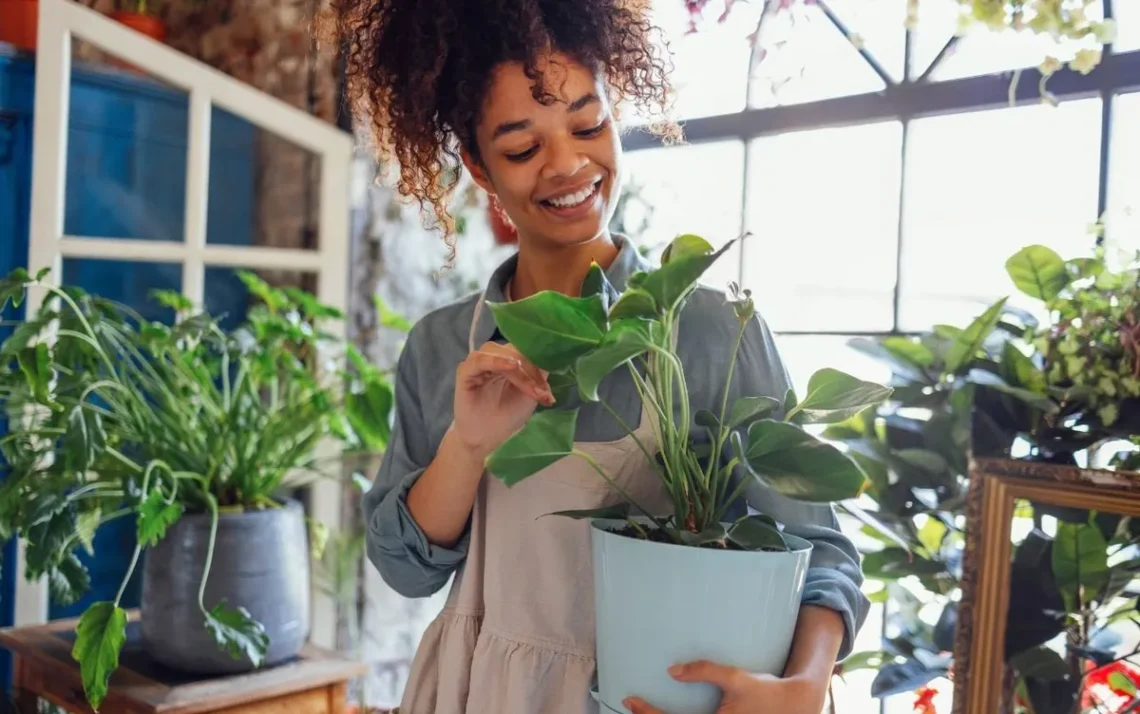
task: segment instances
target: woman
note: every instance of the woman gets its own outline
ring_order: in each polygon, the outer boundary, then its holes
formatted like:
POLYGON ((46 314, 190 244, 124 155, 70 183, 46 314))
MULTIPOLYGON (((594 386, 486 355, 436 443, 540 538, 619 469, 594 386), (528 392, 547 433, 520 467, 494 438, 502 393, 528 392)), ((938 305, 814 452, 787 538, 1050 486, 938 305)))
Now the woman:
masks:
MULTIPOLYGON (((450 224, 445 206, 461 164, 518 228, 519 252, 496 271, 481 294, 436 311, 416 324, 398 363, 395 428, 379 474, 365 500, 369 557, 392 588, 408 597, 428 597, 455 575, 447 604, 419 645, 400 712, 406 714, 578 714, 598 711, 589 694, 595 672, 589 527, 580 521, 536 517, 555 510, 598 507, 614 498, 584 462, 568 457, 511 490, 483 473, 484 458, 524 423, 538 405, 554 402, 546 377, 500 337, 483 302, 521 299, 545 289, 575 294, 591 262, 600 263, 617 289, 644 263, 633 243, 606 230, 619 194, 623 166, 613 103, 634 104, 644 115, 660 117, 668 104, 667 67, 660 57, 644 9, 620 0, 349 0, 341 9, 341 37, 348 49, 347 79, 358 113, 372 121, 378 146, 400 163, 401 190, 430 206, 445 227, 450 224)), ((756 676, 711 662, 680 663, 670 672, 681 681, 708 681, 724 690, 722 713, 820 714, 835 659, 847 653, 866 612, 857 553, 838 530, 832 509, 791 502, 753 482, 745 499, 813 542, 814 549, 790 660, 783 677, 756 676)), ((722 402, 720 393, 738 322, 720 292, 702 288, 693 295, 680 320, 679 349, 690 384, 692 411, 722 402)), ((664 504, 661 486, 636 446, 611 415, 591 402, 580 407, 578 443, 640 498, 664 504)), ((757 316, 746 332, 730 395, 784 395, 789 383, 765 323, 757 316)), ((629 376, 619 372, 602 384, 602 397, 628 423, 637 423, 641 404, 629 376)), ((647 703, 633 699, 625 705, 637 714, 658 712, 647 703)), ((653 432, 644 420, 638 434, 647 440, 653 432)))

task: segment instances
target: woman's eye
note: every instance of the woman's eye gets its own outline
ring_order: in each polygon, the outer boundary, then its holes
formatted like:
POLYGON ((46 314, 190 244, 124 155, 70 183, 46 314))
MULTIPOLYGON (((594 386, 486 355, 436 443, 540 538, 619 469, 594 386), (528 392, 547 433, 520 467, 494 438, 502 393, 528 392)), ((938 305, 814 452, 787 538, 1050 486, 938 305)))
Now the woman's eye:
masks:
POLYGON ((507 153, 505 156, 509 161, 522 163, 536 154, 538 150, 538 146, 534 146, 522 152, 512 153, 507 153))
POLYGON ((605 129, 607 122, 603 121, 603 122, 592 128, 576 132, 576 136, 587 138, 599 135, 605 129))

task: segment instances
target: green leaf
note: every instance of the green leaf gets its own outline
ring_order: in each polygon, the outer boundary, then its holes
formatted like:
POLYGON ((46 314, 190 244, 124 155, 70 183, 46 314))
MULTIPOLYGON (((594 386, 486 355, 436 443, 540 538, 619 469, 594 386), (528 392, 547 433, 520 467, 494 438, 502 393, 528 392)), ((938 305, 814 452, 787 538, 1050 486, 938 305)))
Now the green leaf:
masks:
POLYGON ((26 269, 21 267, 15 269, 2 279, 0 279, 0 311, 4 310, 9 302, 15 307, 19 307, 23 301, 27 285, 30 281, 30 277, 26 269))
POLYGON ((708 409, 700 409, 695 413, 694 420, 697 425, 709 429, 716 429, 721 425, 716 415, 708 409))
POLYGON ((19 366, 25 377, 36 401, 41 404, 49 405, 54 403, 50 395, 50 390, 53 378, 50 354, 47 345, 41 342, 20 351, 17 358, 19 366))
POLYGON ((732 240, 714 252, 701 253, 691 252, 694 248, 691 243, 680 249, 668 262, 649 274, 642 287, 653 297, 658 304, 666 310, 672 310, 693 288, 708 268, 736 242, 732 240))
POLYGON ((1006 270, 1016 287, 1025 294, 1036 299, 1046 301, 1056 298, 1069 283, 1069 276, 1067 272, 1065 262, 1054 250, 1042 245, 1031 245, 1021 249, 1005 262, 1006 270))
POLYGON ((897 359, 921 368, 929 367, 933 365, 935 357, 933 352, 924 344, 906 337, 898 336, 889 336, 880 341, 881 347, 897 359))
POLYGON ((726 531, 723 525, 719 523, 712 523, 699 533, 694 533, 688 530, 680 530, 677 533, 682 543, 691 547, 698 547, 706 544, 720 541, 724 541, 727 536, 726 531))
POLYGON ((93 556, 94 552, 93 541, 102 516, 102 512, 100 507, 96 505, 78 513, 75 526, 78 539, 88 554, 93 556))
POLYGON ((67 430, 61 441, 65 468, 72 472, 86 473, 105 450, 107 436, 99 413, 86 409, 80 404, 70 410, 67 420, 67 430))
POLYGON ((406 334, 412 330, 412 324, 409 320, 395 312, 390 308, 380 295, 373 295, 373 303, 378 315, 378 321, 380 325, 406 334))
POLYGON ((885 548, 881 550, 865 554, 862 560, 862 567, 866 577, 877 580, 894 580, 911 575, 918 576, 935 576, 945 572, 945 567, 939 562, 916 556, 900 548, 885 548))
POLYGON ((728 428, 733 429, 749 425, 755 421, 766 416, 780 407, 780 402, 774 398, 763 396, 758 397, 743 397, 736 400, 731 408, 728 420, 728 428))
POLYGON ((687 256, 702 256, 713 252, 714 248, 708 241, 701 237, 693 234, 684 234, 676 237, 664 251, 661 258, 661 264, 667 264, 675 258, 681 258, 687 256))
POLYGON ((609 314, 611 320, 617 320, 635 318, 643 318, 650 319, 658 317, 658 306, 653 296, 643 289, 631 287, 626 290, 612 307, 609 314))
POLYGON ((532 363, 541 369, 551 372, 568 368, 581 356, 598 346, 603 338, 606 319, 602 298, 598 296, 586 298, 572 298, 553 291, 543 291, 522 300, 506 303, 488 303, 497 325, 506 339, 532 363))
POLYGON ((930 516, 928 516, 924 525, 918 532, 917 536, 919 541, 928 552, 932 554, 936 554, 940 551, 942 543, 948 531, 946 526, 940 519, 930 516))
POLYGON ((553 372, 548 375, 547 381, 555 400, 554 408, 565 405, 577 388, 578 382, 576 374, 572 369, 553 372))
POLYGON ((631 510, 631 505, 627 502, 623 501, 612 505, 592 509, 574 510, 566 510, 554 512, 546 515, 561 516, 577 520, 586 519, 611 519, 615 520, 628 518, 631 510))
POLYGON ((966 329, 957 334, 949 350, 946 362, 946 371, 950 373, 957 373, 964 367, 970 365, 988 337, 993 331, 1001 317, 1006 298, 1002 298, 992 305, 972 322, 966 329))
POLYGON ((1108 674, 1107 680, 1107 684, 1112 691, 1118 694, 1122 693, 1126 696, 1135 697, 1138 692, 1137 684, 1131 678, 1119 671, 1113 671, 1108 674))
POLYGON ((1006 341, 1003 346, 1000 364, 1001 376, 1008 384, 1017 387, 1026 388, 1032 391, 1044 391, 1047 382, 1044 373, 1034 365, 1033 361, 1021 351, 1013 341, 1006 341))
MULTIPOLYGON (((748 430, 748 445, 743 454, 743 459, 757 477, 781 494, 798 500, 820 502, 834 502, 856 497, 861 493, 866 483, 865 475, 852 459, 831 444, 820 440, 792 424, 767 419, 754 422, 748 430)), ((734 440, 738 440, 739 432, 733 432, 734 440)))
POLYGON ((1048 414, 1057 414, 1061 407, 1047 394, 1041 393, 1007 384, 1000 376, 988 371, 980 369, 971 369, 965 378, 971 383, 997 390, 1048 414))
POLYGON ((1044 644, 1019 653, 1011 658, 1010 664, 1020 677, 1048 680, 1053 681, 1065 679, 1068 675, 1068 666, 1059 654, 1044 644))
POLYGON ((383 451, 387 446, 390 436, 390 420, 394 402, 392 386, 385 379, 377 377, 369 380, 360 391, 350 391, 345 398, 345 415, 355 432, 361 440, 363 449, 378 452, 383 451))
POLYGON ((1099 527, 1085 523, 1058 522, 1052 553, 1052 571, 1058 587, 1070 612, 1076 607, 1079 591, 1085 591, 1086 599, 1091 599, 1108 582, 1107 543, 1099 527))
POLYGON ((596 296, 601 298, 604 312, 609 312, 611 304, 618 297, 617 292, 609 282, 601 266, 593 262, 580 288, 580 297, 586 298, 596 296))
POLYGON ((486 462, 486 469, 508 486, 512 486, 572 453, 578 409, 562 411, 552 410, 535 413, 522 429, 511 437, 489 456, 486 462))
POLYGON ((207 614, 205 622, 207 630, 213 637, 219 648, 226 650, 234 660, 247 659, 256 667, 262 666, 269 643, 269 639, 263 626, 253 618, 244 607, 231 608, 220 602, 207 614))
POLYGON ((74 510, 66 505, 49 516, 26 529, 25 575, 28 580, 35 580, 61 561, 66 555, 68 547, 75 532, 74 510))
POLYGON ((126 640, 127 612, 111 603, 106 601, 93 603, 80 618, 76 628, 76 638, 71 654, 79 664, 84 689, 88 702, 93 710, 98 711, 107 693, 109 679, 118 666, 120 652, 126 640))
POLYGON ((330 530, 328 526, 320 521, 312 519, 307 519, 310 545, 310 556, 315 559, 320 559, 323 555, 330 539, 330 530))
POLYGON ((840 662, 841 671, 845 674, 855 671, 867 669, 879 669, 886 663, 892 661, 892 657, 888 653, 881 651, 865 651, 854 653, 840 662))
POLYGON ((807 395, 785 415, 785 420, 800 423, 834 423, 841 422, 888 398, 893 390, 880 384, 864 381, 833 368, 823 368, 813 374, 809 381, 807 395))
POLYGON ((184 510, 181 502, 166 503, 163 494, 156 488, 151 490, 139 508, 138 512, 137 531, 138 542, 150 546, 154 546, 165 537, 167 528, 177 522, 184 510))
POLYGON ((90 579, 86 568, 74 553, 68 553, 56 566, 50 569, 48 579, 50 596, 53 602, 61 606, 66 607, 77 603, 90 587, 90 579))
POLYGON ((754 514, 736 521, 728 531, 728 539, 745 550, 754 551, 787 551, 788 547, 774 519, 769 516, 761 514, 754 514))
POLYGON ((896 465, 901 467, 903 481, 909 485, 921 488, 935 488, 946 483, 951 476, 948 463, 942 456, 935 452, 923 449, 902 449, 892 452, 896 465))
POLYGON ((577 376, 579 391, 584 400, 598 401, 597 389, 603 379, 614 370, 631 359, 649 350, 652 346, 661 344, 664 339, 664 330, 661 323, 655 321, 635 320, 625 320, 614 323, 596 348, 578 358, 575 371, 577 376))

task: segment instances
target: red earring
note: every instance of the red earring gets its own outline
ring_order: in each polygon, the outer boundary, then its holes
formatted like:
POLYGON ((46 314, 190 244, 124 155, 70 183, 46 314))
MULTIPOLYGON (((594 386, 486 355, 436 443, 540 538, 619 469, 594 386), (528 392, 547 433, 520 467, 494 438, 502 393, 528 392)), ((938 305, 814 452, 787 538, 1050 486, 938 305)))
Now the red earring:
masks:
POLYGON ((490 193, 488 204, 488 218, 495 241, 501 245, 512 245, 518 243, 518 235, 516 227, 504 210, 496 195, 490 193))

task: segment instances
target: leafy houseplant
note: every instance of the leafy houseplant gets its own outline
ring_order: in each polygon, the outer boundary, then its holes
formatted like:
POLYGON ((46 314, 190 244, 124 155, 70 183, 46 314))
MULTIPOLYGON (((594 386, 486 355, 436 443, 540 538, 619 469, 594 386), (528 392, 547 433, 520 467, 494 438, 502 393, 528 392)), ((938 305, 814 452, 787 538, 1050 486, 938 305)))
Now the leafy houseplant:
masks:
MULTIPOLYGON (((189 539, 200 542, 203 559, 186 564, 190 576, 176 606, 154 625, 186 624, 187 630, 170 634, 186 643, 199 636, 251 667, 294 653, 275 651, 277 635, 239 602, 225 602, 230 576, 214 560, 216 539, 253 519, 300 522, 300 509, 282 499, 283 490, 305 479, 339 471, 340 455, 323 447, 335 439, 347 450, 383 448, 392 398, 388 378, 351 348, 345 350, 350 367, 339 363, 344 346, 321 327, 341 315, 300 290, 272 288, 252 274, 240 274, 251 294, 259 300, 240 327, 229 333, 178 295, 162 291, 155 297, 181 317, 174 326, 144 321, 129 308, 81 291, 43 283, 47 270, 32 278, 21 268, 0 281, 0 310, 11 301, 18 305, 28 289, 46 290, 47 300, 0 345, 0 394, 9 415, 10 433, 0 441, 6 479, 0 485, 0 535, 25 541, 28 579, 47 577, 54 600, 74 604, 89 587, 89 577, 76 552, 81 546, 90 552, 99 525, 124 516, 137 519, 137 545, 116 600, 91 604, 80 618, 73 655, 79 663, 87 698, 94 709, 101 704, 125 640, 127 615, 118 603, 144 548, 157 545, 176 561, 189 539), (184 529, 176 542, 162 542, 170 529, 184 529)), ((295 539, 275 545, 298 563, 281 563, 267 578, 291 569, 289 590, 300 590, 296 624, 307 637, 307 557, 302 523, 295 539)), ((150 577, 160 558, 147 558, 143 598, 144 643, 147 647, 147 601, 178 587, 150 577)), ((222 562, 258 558, 255 546, 223 554, 222 562)))
MULTIPOLYGON (((608 635, 601 624, 606 618, 607 574, 622 569, 611 557, 605 574, 597 572, 599 539, 610 538, 667 549, 666 559, 687 552, 748 557, 747 563, 767 562, 782 580, 766 585, 781 595, 796 595, 803 586, 803 570, 811 545, 784 533, 772 517, 761 513, 725 523, 727 509, 739 500, 749 480, 733 478, 738 464, 781 494, 805 501, 829 503, 858 496, 866 484, 865 473, 851 457, 806 430, 805 426, 843 421, 884 400, 891 390, 828 368, 815 373, 802 400, 791 390, 780 399, 760 395, 744 397, 729 405, 726 396, 716 413, 703 409, 692 414, 674 329, 700 277, 733 242, 717 250, 699 236, 681 235, 667 247, 657 270, 635 273, 619 296, 598 265, 592 266, 577 298, 546 290, 517 302, 489 305, 501 332, 528 360, 549 373, 556 406, 538 412, 486 460, 489 472, 509 486, 516 484, 568 455, 582 458, 622 497, 618 505, 595 511, 562 512, 569 517, 594 519, 595 573, 599 612, 598 644, 600 698, 613 708, 627 694, 653 695, 655 687, 661 694, 657 700, 677 711, 712 711, 708 693, 669 689, 664 665, 645 677, 607 668, 608 635), (603 378, 616 370, 627 369, 652 420, 658 440, 654 454, 645 443, 637 442, 673 508, 671 513, 652 512, 629 496, 589 455, 573 447, 578 410, 563 407, 569 390, 576 389, 584 400, 599 401, 598 387, 603 378), (707 430, 711 449, 698 448, 691 437, 694 428, 707 430), (731 441, 734 456, 724 464, 719 457, 731 441)), ((728 388, 744 331, 756 314, 749 293, 733 286, 731 304, 740 325, 725 383, 728 388)), ((767 631, 773 642, 762 666, 782 668, 795 619, 795 608, 782 621, 785 628, 767 631)), ((755 591, 739 597, 760 629, 781 617, 759 605, 755 591)), ((657 655, 646 657, 647 651, 671 656, 670 647, 634 637, 635 659, 656 666, 657 655)), ((668 620, 676 615, 662 605, 649 609, 668 620)), ((719 631, 701 633, 716 642, 731 636, 719 631)), ((749 571, 739 559, 728 570, 739 573, 749 571)), ((695 586, 720 591, 715 583, 705 580, 695 586)), ((616 596, 634 602, 636 594, 621 591, 616 596)), ((798 608, 798 596, 782 598, 798 608)), ((673 621, 654 631, 677 629, 673 621)), ((655 600, 663 583, 653 582, 655 600)), ((666 561, 665 572, 678 570, 666 561)))
MULTIPOLYGON (((892 399, 876 414, 866 413, 846 423, 829 427, 824 436, 844 441, 873 482, 866 494, 877 504, 864 531, 882 541, 883 548, 864 555, 865 576, 887 584, 878 594, 896 603, 893 626, 899 633, 884 642, 883 651, 856 653, 842 666, 845 670, 873 665, 878 671, 871 692, 878 697, 914 690, 950 671, 963 542, 967 453, 1076 465, 1085 462, 1136 468, 1137 356, 1132 334, 1138 317, 1137 256, 1128 254, 1111 266, 1103 247, 1089 257, 1066 260, 1045 246, 1031 245, 1020 250, 1005 262, 1013 286, 1041 303, 1049 318, 1040 324, 1032 315, 998 301, 964 329, 943 325, 918 338, 891 336, 876 342, 856 339, 851 346, 884 360, 894 371, 892 399), (918 617, 924 602, 935 605, 936 623, 918 617), (1115 456, 1099 454, 1111 443, 1115 456), (1129 441, 1133 448, 1114 452, 1129 441)), ((1111 689, 1107 679, 1111 674, 1121 697, 1137 668, 1123 660, 1136 654, 1114 646, 1111 628, 1134 617, 1135 594, 1129 584, 1138 571, 1133 550, 1139 532, 1134 522, 1114 516, 1024 503, 1017 513, 1032 530, 1017 549, 1011 572, 1011 605, 1007 619, 1006 648, 1023 709, 1045 714, 1097 708, 1087 702, 1111 689), (1060 635, 1068 642, 1064 658, 1045 642, 1060 635), (1040 526, 1045 515, 1059 519, 1056 534, 1048 535, 1040 526), (1073 590, 1075 572, 1085 598, 1063 597, 1073 590)))

